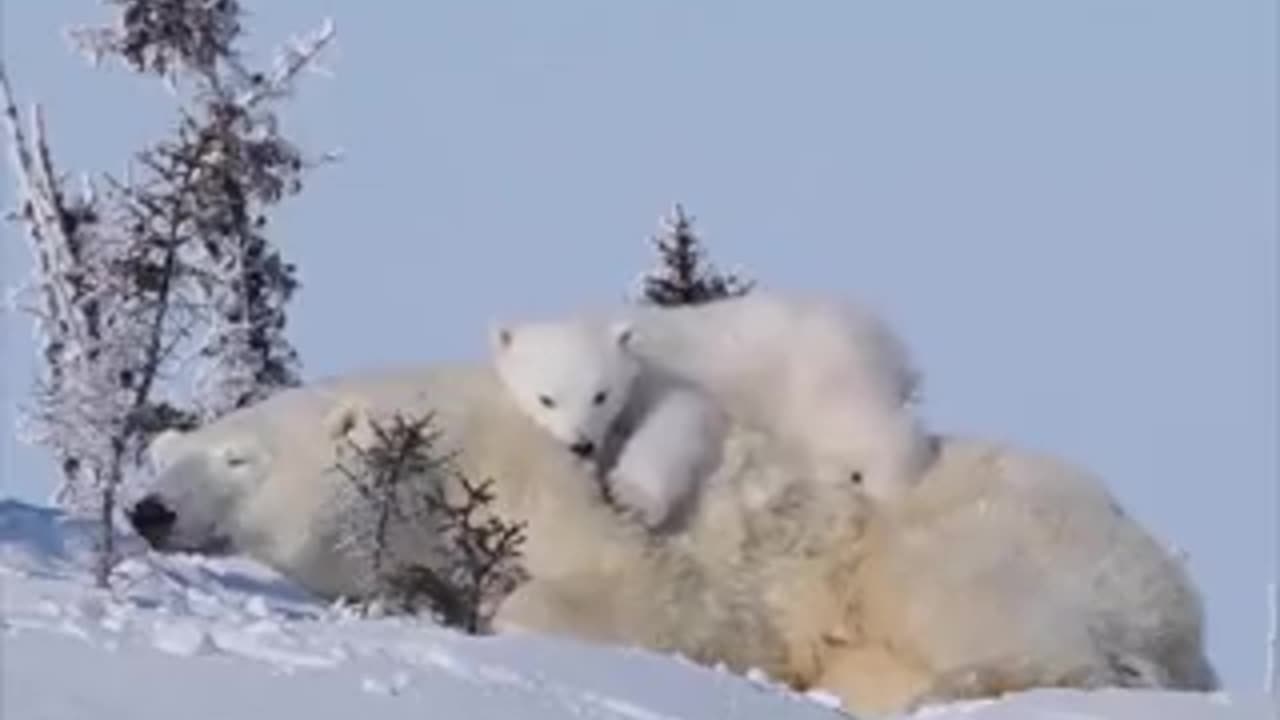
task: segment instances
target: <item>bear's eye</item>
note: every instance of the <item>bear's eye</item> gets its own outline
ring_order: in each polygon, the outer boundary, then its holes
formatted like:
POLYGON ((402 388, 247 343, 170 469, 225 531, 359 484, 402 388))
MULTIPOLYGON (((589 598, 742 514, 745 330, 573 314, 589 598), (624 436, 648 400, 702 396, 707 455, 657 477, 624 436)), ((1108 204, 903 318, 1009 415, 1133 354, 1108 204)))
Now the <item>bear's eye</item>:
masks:
POLYGON ((863 482, 863 478, 862 473, 858 471, 855 471, 850 474, 850 481, 855 485, 861 485, 863 482))
POLYGON ((224 461, 227 467, 232 468, 240 467, 248 464, 248 457, 242 454, 228 454, 224 456, 224 461))
POLYGON ((593 404, 598 406, 603 404, 607 398, 607 393, 604 391, 599 391, 594 395, 593 400, 593 404))
POLYGON ((554 408, 556 403, 552 398, 546 395, 540 395, 538 399, 541 404, 545 407, 549 409, 554 408))

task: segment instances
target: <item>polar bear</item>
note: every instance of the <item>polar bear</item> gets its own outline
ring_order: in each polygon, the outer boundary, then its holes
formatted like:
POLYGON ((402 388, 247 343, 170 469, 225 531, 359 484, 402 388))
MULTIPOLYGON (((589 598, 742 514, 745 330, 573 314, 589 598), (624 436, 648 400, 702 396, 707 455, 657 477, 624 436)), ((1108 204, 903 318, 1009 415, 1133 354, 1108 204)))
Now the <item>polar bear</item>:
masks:
POLYGON ((633 333, 627 324, 616 324, 604 333, 577 322, 522 328, 518 342, 515 329, 502 327, 491 330, 491 343, 497 372, 519 408, 577 455, 593 459, 611 499, 623 509, 637 514, 648 527, 658 529, 687 517, 688 505, 698 497, 697 487, 716 465, 729 420, 720 406, 689 381, 656 368, 648 368, 628 350, 633 333))
MULTIPOLYGON (((565 450, 515 408, 491 368, 481 364, 376 372, 291 389, 187 433, 165 433, 152 444, 151 455, 158 474, 145 495, 128 512, 135 527, 157 550, 198 551, 220 546, 252 556, 323 597, 359 596, 371 590, 361 561, 339 540, 340 514, 352 509, 334 505, 347 483, 336 468, 339 448, 348 437, 359 437, 379 415, 433 412, 442 434, 440 452, 453 453, 459 470, 469 478, 495 480, 494 512, 527 525, 522 561, 531 578, 517 593, 520 599, 499 614, 500 628, 566 633, 588 641, 646 647, 744 671, 754 668, 797 684, 816 678, 817 668, 808 663, 823 641, 814 624, 783 634, 759 587, 782 566, 745 567, 735 556, 748 532, 733 499, 735 475, 762 476, 773 455, 769 438, 746 431, 732 434, 733 461, 722 461, 710 487, 730 487, 718 496, 701 527, 664 540, 617 513, 602 497, 586 462, 565 450), (597 622, 537 614, 556 603, 537 598, 568 597, 558 589, 584 576, 608 579, 622 591, 594 604, 597 622)), ((391 545, 396 556, 430 564, 442 556, 436 527, 394 525, 391 545)), ((782 481, 790 471, 776 461, 768 469, 782 481)), ((853 516, 860 512, 852 491, 845 506, 853 516)), ((799 588, 797 579, 779 584, 799 588)))
MULTIPOLYGON (((994 444, 952 437, 934 438, 936 459, 902 502, 890 505, 870 499, 854 485, 812 483, 786 447, 766 432, 733 422, 688 528, 674 534, 655 534, 613 512, 600 495, 585 464, 522 415, 490 367, 461 365, 355 376, 287 391, 187 434, 163 436, 152 449, 160 472, 150 492, 129 511, 135 526, 159 550, 198 550, 222 546, 254 556, 323 596, 358 595, 368 589, 360 569, 336 539, 333 500, 344 482, 333 469, 340 440, 383 413, 435 411, 445 440, 466 475, 495 480, 495 512, 528 523, 524 562, 531 578, 502 603, 494 625, 500 630, 558 633, 590 642, 640 646, 742 671, 755 667, 797 688, 819 688, 836 693, 856 712, 896 711, 931 699, 990 694, 1039 685, 1143 685, 1202 690, 1217 683, 1203 654, 1200 601, 1182 569, 1090 477, 1054 460, 994 444), (762 483, 778 488, 764 507, 741 501, 745 489, 762 483)), ((429 563, 441 552, 435 527, 401 527, 396 553, 429 563)))
MULTIPOLYGON (((753 520, 757 529, 739 549, 741 566, 791 567, 770 577, 789 581, 757 583, 779 628, 799 629, 810 644, 793 646, 790 666, 804 686, 832 693, 858 717, 874 717, 913 709, 929 703, 990 696, 1039 687, 1143 687, 1203 691, 1218 689, 1217 675, 1205 654, 1201 598, 1178 560, 1123 512, 1096 478, 1052 457, 968 438, 939 437, 937 458, 914 491, 896 505, 862 506, 854 513, 820 486, 802 482, 753 520), (804 529, 787 519, 770 525, 767 518, 805 517, 812 525, 804 529)), ((617 619, 603 614, 625 603, 630 591, 620 578, 579 574, 529 598, 519 591, 507 602, 541 626, 564 634, 596 633, 595 627, 617 619)))
POLYGON ((908 702, 992 695, 1044 685, 1157 687, 1204 691, 1217 688, 1217 675, 1205 656, 1202 601, 1180 561, 1128 516, 1096 477, 1051 456, 973 439, 950 437, 941 442, 939 456, 904 503, 881 513, 867 526, 851 600, 858 640, 831 657, 819 685, 856 702, 868 714, 901 709, 908 702), (862 667, 868 647, 877 664, 883 646, 891 646, 899 659, 911 658, 889 682, 862 667))
MULTIPOLYGON (((633 307, 606 318, 589 314, 562 320, 497 325, 491 333, 494 364, 520 409, 577 453, 591 455, 635 396, 668 391, 669 382, 644 380, 652 376, 687 379, 706 392, 733 418, 772 432, 810 463, 808 474, 819 480, 860 483, 872 497, 889 502, 906 492, 930 459, 930 444, 913 405, 919 381, 904 344, 874 314, 850 302, 760 292, 698 305, 669 308, 633 307)), ((682 489, 689 473, 669 462, 661 468, 677 472, 675 486, 682 489)), ((695 443, 685 442, 680 455, 703 459, 695 443)), ((661 445, 654 444, 635 454, 662 453, 661 445)), ((676 417, 700 419, 692 412, 676 417)))

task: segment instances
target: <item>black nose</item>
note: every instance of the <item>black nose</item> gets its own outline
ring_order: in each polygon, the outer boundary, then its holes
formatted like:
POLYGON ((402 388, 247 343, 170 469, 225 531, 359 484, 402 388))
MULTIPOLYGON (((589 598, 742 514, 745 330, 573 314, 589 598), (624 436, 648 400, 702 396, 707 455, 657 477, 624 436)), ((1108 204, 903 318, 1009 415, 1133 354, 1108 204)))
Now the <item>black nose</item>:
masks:
POLYGON ((582 440, 570 445, 569 449, 575 454, 584 458, 589 457, 594 453, 595 445, 590 441, 582 440))
POLYGON ((151 545, 158 546, 165 540, 171 530, 176 519, 176 514, 165 505, 160 499, 153 495, 147 495, 138 502, 127 513, 129 521, 137 532, 151 545))

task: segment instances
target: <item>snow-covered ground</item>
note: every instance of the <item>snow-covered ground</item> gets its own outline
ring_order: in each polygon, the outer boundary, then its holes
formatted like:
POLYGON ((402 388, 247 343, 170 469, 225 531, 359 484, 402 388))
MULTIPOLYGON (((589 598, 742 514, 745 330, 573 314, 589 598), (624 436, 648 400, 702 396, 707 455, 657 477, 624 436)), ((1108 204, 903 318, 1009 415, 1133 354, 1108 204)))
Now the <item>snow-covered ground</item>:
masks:
MULTIPOLYGON (((315 601, 267 569, 245 559, 154 555, 125 538, 127 554, 111 594, 93 589, 88 572, 89 528, 50 509, 0 500, 0 718, 7 720, 198 720, 233 717, 379 718, 596 718, 609 720, 843 718, 824 698, 793 693, 768 683, 645 651, 585 646, 568 640, 531 636, 473 637, 407 619, 364 619, 315 601)), ((1108 691, 1093 693, 1044 690, 1003 699, 922 710, 920 717, 1025 720, 1259 720, 1276 718, 1276 708, 1263 697, 1108 691)))

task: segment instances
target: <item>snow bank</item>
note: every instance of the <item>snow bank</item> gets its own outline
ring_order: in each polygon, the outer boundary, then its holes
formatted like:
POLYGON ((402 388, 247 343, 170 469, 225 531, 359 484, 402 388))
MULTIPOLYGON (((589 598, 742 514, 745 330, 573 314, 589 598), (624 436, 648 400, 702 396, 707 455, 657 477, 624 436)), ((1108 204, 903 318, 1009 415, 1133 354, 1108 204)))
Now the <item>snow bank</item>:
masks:
MULTIPOLYGON (((360 619, 313 599, 271 571, 246 559, 151 555, 138 542, 122 539, 126 554, 111 593, 94 589, 90 577, 91 527, 50 509, 0 500, 0 690, 0 717, 16 720, 160 720, 241 717, 377 718, 386 719, 434 717, 635 720, 792 718, 814 720, 844 717, 820 695, 804 696, 767 683, 640 650, 586 646, 569 640, 535 636, 473 637, 408 619, 360 619)), ((1184 720, 1256 720, 1276 718, 1276 707, 1260 697, 1110 691, 1093 693, 1043 690, 1006 698, 923 710, 919 717, 988 720, 1184 720)))

